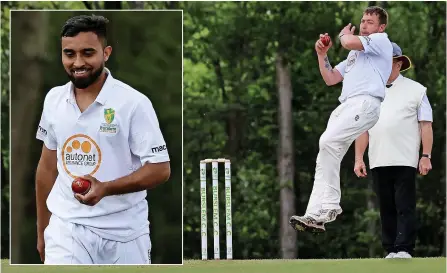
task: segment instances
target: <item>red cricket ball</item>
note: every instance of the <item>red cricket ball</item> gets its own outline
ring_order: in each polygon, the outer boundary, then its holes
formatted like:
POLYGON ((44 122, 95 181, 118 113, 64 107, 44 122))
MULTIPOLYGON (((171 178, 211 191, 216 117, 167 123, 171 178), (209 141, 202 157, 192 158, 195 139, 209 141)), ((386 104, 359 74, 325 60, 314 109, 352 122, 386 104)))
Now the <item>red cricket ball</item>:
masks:
POLYGON ((91 186, 91 182, 88 180, 81 178, 77 177, 72 183, 72 189, 74 193, 79 193, 77 194, 85 195, 89 191, 91 186))
POLYGON ((328 46, 329 45, 331 40, 330 36, 326 35, 324 35, 324 36, 320 38, 320 39, 325 46, 328 46))

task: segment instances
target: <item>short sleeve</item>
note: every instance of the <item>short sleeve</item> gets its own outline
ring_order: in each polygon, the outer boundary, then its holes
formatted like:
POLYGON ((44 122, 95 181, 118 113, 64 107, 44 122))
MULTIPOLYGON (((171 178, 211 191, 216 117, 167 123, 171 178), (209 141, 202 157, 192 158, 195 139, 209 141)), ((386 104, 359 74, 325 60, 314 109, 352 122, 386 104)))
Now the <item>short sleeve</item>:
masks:
POLYGON ((387 36, 387 34, 383 33, 374 33, 368 36, 358 36, 363 46, 365 54, 380 55, 384 52, 386 52, 388 46, 392 51, 392 47, 391 44, 387 36))
POLYGON ((52 150, 56 150, 57 148, 57 138, 56 138, 54 133, 53 126, 51 123, 50 119, 51 115, 50 111, 51 109, 50 104, 48 100, 48 94, 45 100, 44 105, 40 121, 37 130, 36 134, 36 138, 44 142, 45 146, 49 149, 52 150))
POLYGON ((335 70, 336 68, 339 73, 340 73, 342 77, 344 77, 346 64, 347 62, 347 60, 345 60, 341 62, 335 66, 335 70))
POLYGON ((426 121, 433 122, 433 120, 432 109, 427 96, 425 93, 424 95, 418 109, 418 120, 421 121, 426 121))
POLYGON ((152 104, 148 98, 146 97, 139 101, 135 108, 131 117, 130 132, 130 146, 131 152, 139 158, 142 165, 146 163, 158 163, 170 161, 166 144, 160 128, 156 114, 152 104))

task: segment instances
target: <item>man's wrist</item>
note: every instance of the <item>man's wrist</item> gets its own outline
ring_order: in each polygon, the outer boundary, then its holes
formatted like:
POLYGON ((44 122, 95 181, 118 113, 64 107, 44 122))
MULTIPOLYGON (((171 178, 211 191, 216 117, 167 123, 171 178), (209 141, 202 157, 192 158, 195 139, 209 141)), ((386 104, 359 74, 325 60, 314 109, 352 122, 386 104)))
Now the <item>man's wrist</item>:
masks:
POLYGON ((102 182, 103 190, 103 197, 105 197, 111 195, 110 190, 111 192, 110 185, 111 187, 111 182, 114 182, 112 181, 108 181, 106 182, 102 182))
POLYGON ((425 157, 429 159, 431 159, 431 154, 429 153, 424 153, 420 156, 423 157, 425 157))

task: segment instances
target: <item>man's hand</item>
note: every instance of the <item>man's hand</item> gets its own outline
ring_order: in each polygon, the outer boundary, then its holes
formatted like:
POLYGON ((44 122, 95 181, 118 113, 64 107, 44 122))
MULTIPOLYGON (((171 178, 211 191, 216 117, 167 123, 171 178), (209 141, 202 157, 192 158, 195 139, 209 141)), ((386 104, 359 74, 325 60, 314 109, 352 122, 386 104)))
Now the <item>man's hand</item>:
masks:
POLYGON ((37 249, 39 253, 41 261, 44 263, 45 261, 45 246, 44 235, 42 234, 40 235, 38 235, 37 242, 37 249))
POLYGON ((353 25, 351 29, 351 23, 348 24, 348 25, 343 28, 339 34, 339 38, 342 35, 350 34, 354 34, 355 29, 355 25, 354 27, 353 25))
POLYGON ((355 161, 354 170, 355 174, 359 177, 365 177, 367 176, 366 167, 364 161, 361 159, 356 159, 355 161))
POLYGON ((318 55, 319 55, 323 56, 327 54, 327 52, 332 45, 332 39, 327 47, 321 42, 323 41, 319 40, 324 36, 329 34, 325 33, 324 35, 322 34, 320 34, 320 39, 319 38, 316 42, 315 45, 315 49, 318 55))
POLYGON ((429 158, 425 157, 422 157, 419 162, 419 171, 421 175, 427 175, 428 173, 432 168, 431 162, 429 158))
POLYGON ((78 194, 76 192, 75 197, 76 199, 83 204, 87 205, 92 206, 96 205, 106 194, 105 184, 99 181, 95 178, 89 175, 87 175, 82 177, 82 178, 90 181, 91 183, 91 187, 88 193, 84 195, 78 194))

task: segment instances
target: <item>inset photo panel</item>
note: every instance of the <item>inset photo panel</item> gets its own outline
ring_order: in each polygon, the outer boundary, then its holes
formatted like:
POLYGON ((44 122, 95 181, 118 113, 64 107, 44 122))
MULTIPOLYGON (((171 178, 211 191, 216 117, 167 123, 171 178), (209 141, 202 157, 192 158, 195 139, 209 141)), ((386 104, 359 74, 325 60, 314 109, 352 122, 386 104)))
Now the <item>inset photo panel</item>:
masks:
POLYGON ((10 37, 11 91, 10 118, 11 122, 10 232, 10 264, 111 264, 116 265, 183 264, 182 139, 182 102, 183 10, 119 10, 113 11, 91 10, 78 11, 12 10, 10 14, 10 37))

